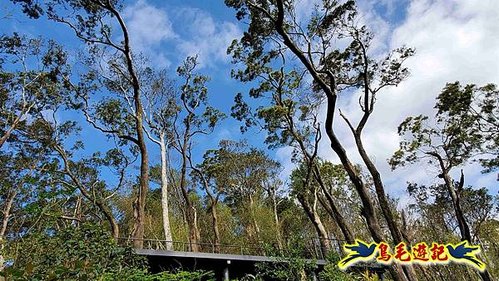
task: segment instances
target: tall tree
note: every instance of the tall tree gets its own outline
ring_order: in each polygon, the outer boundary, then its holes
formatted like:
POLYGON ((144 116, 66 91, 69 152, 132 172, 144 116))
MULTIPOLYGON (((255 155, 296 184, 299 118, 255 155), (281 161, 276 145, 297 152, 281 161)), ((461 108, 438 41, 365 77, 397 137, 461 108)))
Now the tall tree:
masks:
POLYGON ((209 150, 204 154, 202 163, 196 166, 192 165, 192 155, 189 155, 189 161, 191 162, 191 166, 193 170, 193 177, 202 187, 208 198, 208 204, 207 208, 210 213, 212 221, 212 227, 214 238, 213 242, 215 251, 216 253, 220 252, 221 237, 219 227, 219 218, 217 210, 220 200, 223 195, 228 184, 230 184, 228 174, 228 169, 227 164, 233 164, 226 161, 227 151, 225 147, 220 143, 221 148, 217 150, 209 150))
MULTIPOLYGON (((263 240, 262 233, 261 221, 258 215, 263 205, 266 204, 265 200, 268 193, 268 186, 271 181, 278 176, 280 169, 279 163, 275 161, 262 151, 248 146, 244 141, 239 142, 224 140, 220 142, 220 148, 216 150, 209 150, 205 156, 205 160, 202 165, 206 168, 206 171, 212 174, 215 186, 217 192, 222 194, 225 203, 232 208, 234 213, 238 216, 245 229, 248 239, 254 243, 259 243, 263 240)), ((273 239, 273 242, 280 242, 273 239)))
MULTIPOLYGON (((497 104, 499 93, 494 85, 489 85, 479 88, 473 85, 469 85, 461 88, 458 82, 446 85, 438 97, 436 107, 437 111, 433 124, 428 117, 421 115, 414 117, 409 117, 400 124, 398 130, 403 139, 400 143, 400 149, 396 151, 390 161, 393 168, 409 164, 425 161, 429 164, 436 165, 439 171, 439 178, 443 179, 445 186, 450 197, 462 240, 473 241, 470 229, 462 208, 462 194, 465 183, 465 177, 463 169, 458 180, 454 180, 451 176, 451 171, 465 164, 486 149, 494 149, 486 152, 497 156, 497 149, 496 144, 498 131, 497 104), (480 107, 476 108, 471 105, 478 98, 480 107), (482 99, 475 96, 482 96, 482 99)), ((495 157, 491 159, 481 159, 483 163, 490 169, 494 166, 495 157)), ((486 271, 480 274, 483 280, 491 280, 490 274, 486 271)))
MULTIPOLYGON (((399 228, 389 205, 380 174, 365 150, 362 140, 362 132, 373 111, 377 95, 380 90, 388 86, 398 85, 408 74, 407 69, 401 65, 405 59, 413 54, 413 50, 408 48, 400 48, 390 52, 380 60, 374 60, 370 55, 370 47, 373 36, 366 27, 358 25, 355 1, 350 1, 340 4, 336 1, 323 1, 314 12, 306 24, 302 24, 303 20, 297 20, 294 2, 282 0, 270 1, 245 1, 225 0, 227 5, 236 9, 238 19, 249 19, 248 29, 239 41, 235 41, 229 50, 236 61, 241 61, 245 63, 244 73, 248 73, 249 80, 255 79, 265 66, 271 64, 283 50, 297 59, 297 64, 306 71, 313 81, 314 89, 326 98, 327 110, 324 126, 332 149, 341 161, 361 199, 363 206, 363 214, 367 221, 370 232, 374 240, 378 242, 383 241, 383 235, 373 202, 369 195, 367 184, 356 169, 334 129, 333 124, 336 109, 338 94, 352 89, 359 89, 361 93, 359 102, 362 113, 361 119, 356 126, 342 114, 354 137, 358 150, 372 177, 383 215, 388 224, 391 235, 395 243, 401 242, 402 238, 399 228), (336 44, 340 41, 347 44, 344 48, 336 44)), ((404 267, 405 275, 399 265, 394 265, 393 277, 399 280, 415 280, 414 274, 409 267, 404 267)))
MULTIPOLYGON (((455 216, 452 200, 448 193, 445 183, 437 183, 429 185, 422 185, 411 182, 408 186, 409 195, 413 198, 413 203, 409 205, 408 211, 413 214, 408 221, 408 233, 410 241, 434 241, 439 240, 452 241, 456 241, 456 229, 459 229, 458 223, 455 216)), ((484 258, 489 272, 494 272, 495 265, 494 256, 497 251, 494 246, 487 246, 494 244, 487 234, 488 230, 487 226, 496 222, 494 218, 495 214, 494 207, 497 203, 485 188, 475 189, 472 187, 464 187, 461 194, 462 200, 463 212, 470 226, 474 242, 484 245, 481 256, 484 258)), ((429 267, 423 267, 422 273, 426 272, 425 279, 430 279, 435 277, 436 270, 440 271, 441 279, 446 279, 457 278, 460 280, 468 280, 475 274, 468 268, 462 268, 456 267, 451 270, 445 270, 429 267)))
MULTIPOLYGON (((250 95, 254 98, 267 99, 268 94, 272 99, 269 105, 261 106, 256 109, 254 113, 248 104, 244 102, 241 94, 236 95, 235 104, 232 108, 232 115, 239 120, 245 121, 245 125, 241 127, 243 133, 249 126, 258 124, 269 133, 265 141, 271 148, 288 145, 294 148, 293 157, 293 162, 300 162, 311 167, 312 171, 312 179, 319 184, 321 193, 325 195, 331 216, 338 224, 346 240, 353 243, 354 239, 352 232, 340 212, 335 201, 324 183, 317 161, 317 155, 320 141, 322 137, 318 118, 319 110, 322 100, 320 96, 311 92, 303 81, 304 74, 297 71, 291 71, 287 73, 284 69, 284 54, 281 54, 283 66, 278 70, 273 70, 269 67, 263 67, 262 72, 256 75, 263 81, 257 87, 250 90, 250 95)), ((249 74, 240 70, 233 73, 233 76, 246 82, 253 73, 249 74)))
POLYGON ((39 130, 39 116, 62 101, 66 92, 63 83, 63 77, 68 74, 67 55, 63 50, 61 46, 52 41, 47 42, 39 38, 32 39, 15 33, 13 35, 0 35, 0 155, 3 165, 2 169, 3 179, 1 186, 1 198, 0 205, 2 210, 0 232, 0 267, 3 268, 3 251, 6 236, 9 232, 9 226, 17 216, 16 212, 29 192, 28 186, 37 179, 37 171, 39 167, 47 163, 44 159, 48 151, 46 147, 26 136, 30 132, 39 130))
MULTIPOLYGON (((165 71, 157 72, 151 69, 147 69, 144 80, 150 82, 146 84, 144 114, 147 125, 145 131, 149 139, 160 147, 161 163, 160 173, 162 217, 164 236, 165 240, 169 241, 173 241, 171 229, 170 225, 168 192, 169 188, 168 177, 169 164, 168 162, 170 145, 173 141, 173 129, 174 117, 180 109, 177 103, 177 92, 174 87, 173 81, 169 79, 165 71)), ((167 250, 173 250, 173 244, 167 242, 166 247, 167 250)))
POLYGON ((144 130, 144 118, 142 85, 137 72, 137 66, 130 41, 130 34, 120 11, 122 6, 120 1, 108 0, 92 0, 88 1, 70 0, 61 1, 57 0, 41 3, 22 0, 12 0, 21 4, 25 13, 32 18, 40 18, 45 12, 49 19, 62 24, 71 29, 77 38, 89 46, 89 62, 93 63, 106 62, 105 68, 98 72, 87 75, 85 83, 95 79, 108 82, 99 87, 88 89, 87 85, 81 84, 74 87, 79 97, 86 101, 81 105, 90 123, 102 132, 119 138, 124 142, 130 143, 137 149, 140 156, 140 173, 136 199, 133 204, 134 212, 134 224, 132 233, 135 248, 143 248, 145 205, 147 193, 149 189, 149 157, 144 130), (88 105, 89 91, 102 90, 102 86, 107 86, 107 90, 111 92, 112 102, 105 104, 104 108, 112 111, 108 113, 118 113, 121 109, 116 107, 120 105, 116 100, 126 100, 130 107, 130 111, 127 110, 125 115, 129 116, 129 131, 123 132, 121 127, 117 127, 119 120, 111 120, 116 117, 108 115, 105 119, 97 120, 91 118, 88 105), (116 25, 117 33, 111 34, 111 23, 116 25), (120 37, 117 41, 115 36, 120 37))
POLYGON ((260 151, 247 147, 247 143, 228 140, 221 140, 218 149, 208 150, 203 157, 203 162, 197 167, 193 168, 209 200, 208 208, 212 216, 215 240, 220 242, 220 236, 218 228, 217 208, 220 201, 224 201, 235 210, 242 209, 234 213, 247 229, 246 233, 249 239, 257 243, 265 239, 261 236, 261 222, 258 214, 263 204, 268 203, 271 207, 273 215, 272 240, 278 247, 282 247, 283 244, 279 221, 278 206, 280 199, 278 193, 281 188, 280 181, 276 180, 279 165, 260 151))
POLYGON ((192 251, 199 251, 199 245, 200 235, 197 222, 197 212, 196 207, 193 203, 190 194, 196 191, 193 185, 189 190, 188 177, 188 170, 191 166, 190 156, 192 152, 192 146, 196 136, 202 134, 206 135, 212 132, 215 127, 224 116, 220 111, 212 107, 208 103, 208 90, 205 84, 209 78, 205 76, 197 74, 195 71, 198 64, 197 57, 188 57, 176 71, 183 81, 180 91, 180 97, 178 103, 182 109, 176 113, 174 119, 174 141, 172 145, 175 150, 179 153, 181 158, 180 177, 179 187, 181 191, 186 206, 186 217, 189 230, 189 242, 192 251))

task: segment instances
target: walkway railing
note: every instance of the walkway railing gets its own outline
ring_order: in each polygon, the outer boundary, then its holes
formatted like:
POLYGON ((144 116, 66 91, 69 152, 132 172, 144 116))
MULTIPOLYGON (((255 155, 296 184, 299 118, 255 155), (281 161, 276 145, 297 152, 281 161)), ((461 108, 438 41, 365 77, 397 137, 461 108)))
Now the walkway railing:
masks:
POLYGON ((244 245, 216 244, 212 243, 194 243, 178 241, 173 241, 153 239, 145 239, 123 238, 118 238, 118 243, 121 245, 133 245, 133 241, 142 240, 144 249, 159 250, 167 250, 189 252, 195 252, 193 251, 208 253, 232 254, 243 255, 264 255, 265 252, 263 247, 250 246, 244 245))
MULTIPOLYGON (((266 245, 263 243, 256 245, 214 244, 216 243, 195 243, 179 241, 174 241, 154 239, 118 238, 118 243, 121 245, 133 246, 133 242, 139 240, 143 241, 143 249, 156 250, 166 250, 188 252, 215 253, 224 254, 244 255, 265 256, 279 256, 279 250, 277 246, 266 245)), ((313 239, 304 244, 300 257, 310 259, 324 259, 325 256, 320 246, 318 239, 313 239)), ((330 239, 329 242, 331 250, 340 253, 342 251, 341 247, 345 241, 342 240, 330 239)), ((291 245, 287 245, 288 248, 293 246, 291 245)))

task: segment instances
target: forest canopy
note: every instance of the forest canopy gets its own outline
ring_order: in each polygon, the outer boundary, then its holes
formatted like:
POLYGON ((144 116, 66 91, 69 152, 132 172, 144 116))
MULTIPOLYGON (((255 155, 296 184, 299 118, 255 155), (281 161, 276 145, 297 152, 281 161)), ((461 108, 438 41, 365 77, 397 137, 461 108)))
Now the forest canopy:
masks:
POLYGON ((498 63, 490 59, 499 49, 499 43, 485 40, 495 28, 479 24, 498 16, 497 4, 487 0, 473 8, 461 3, 444 4, 421 1, 371 1, 255 0, 195 1, 164 3, 160 1, 80 0, 10 0, 0 10, 0 276, 17 280, 214 280, 215 272, 177 270, 153 273, 144 258, 134 254, 134 248, 234 254, 228 244, 246 254, 279 257, 287 262, 257 265, 255 280, 374 280, 370 273, 340 271, 336 262, 347 253, 342 246, 359 240, 387 244, 452 243, 463 241, 479 246, 487 269, 480 271, 463 264, 422 266, 393 263, 386 266, 386 276, 392 280, 494 280, 499 277, 499 112, 498 63), (453 47, 439 23, 430 20, 440 17, 456 30, 453 47), (328 260, 320 274, 309 259, 328 260))

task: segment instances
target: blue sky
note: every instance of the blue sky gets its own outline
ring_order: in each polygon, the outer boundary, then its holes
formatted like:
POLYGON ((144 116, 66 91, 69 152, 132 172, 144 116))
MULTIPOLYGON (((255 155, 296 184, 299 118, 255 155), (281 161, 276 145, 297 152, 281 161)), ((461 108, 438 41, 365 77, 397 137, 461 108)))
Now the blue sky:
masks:
MULTIPOLYGON (((439 1, 423 0, 359 0, 358 4, 363 19, 375 33, 375 52, 381 53, 390 48, 406 45, 416 48, 416 55, 407 62, 412 75, 398 87, 383 92, 379 97, 373 118, 368 124, 364 137, 367 149, 380 169, 389 193, 401 198, 401 206, 409 202, 405 190, 407 181, 425 183, 437 181, 437 170, 421 166, 411 166, 392 172, 385 161, 397 148, 399 140, 395 128, 406 116, 420 114, 432 114, 434 99, 446 82, 459 81, 481 85, 492 82, 499 85, 499 0, 443 0, 439 1)), ((151 57, 154 67, 166 68, 173 74, 178 64, 188 55, 198 55, 201 63, 200 72, 211 77, 209 87, 211 104, 228 114, 235 94, 239 92, 245 93, 249 87, 230 78, 231 63, 225 51, 231 41, 241 35, 245 27, 235 19, 233 11, 224 6, 223 1, 188 1, 172 0, 168 1, 135 0, 126 2, 123 13, 131 34, 133 47, 151 57)), ((82 46, 66 28, 46 21, 33 21, 19 15, 19 10, 4 2, 0 7, 0 17, 10 13, 11 17, 0 19, 0 31, 5 34, 15 31, 34 36, 40 35, 55 39, 73 52, 82 46)), ((199 138, 196 142, 199 156, 208 148, 215 148, 219 140, 247 138, 252 145, 263 148, 264 133, 254 131, 241 136, 238 122, 228 117, 209 137, 199 138)), ((477 165, 468 165, 465 169, 467 184, 488 187, 492 195, 499 192, 496 174, 482 175, 477 165)), ((285 147, 268 152, 283 164, 282 178, 286 179, 294 165, 290 161, 291 149, 285 147)), ((100 146, 106 139, 90 128, 84 128, 82 135, 89 149, 100 146)), ((353 119, 360 118, 355 98, 340 97, 340 108, 353 119)), ((339 133, 353 159, 359 161, 351 136, 343 124, 337 122, 339 133)), ((316 0, 297 0, 297 12, 303 17, 309 14, 316 0)), ((319 151, 323 158, 336 161, 325 138, 319 151)), ((156 146, 151 145, 151 163, 159 163, 159 158, 156 146)))

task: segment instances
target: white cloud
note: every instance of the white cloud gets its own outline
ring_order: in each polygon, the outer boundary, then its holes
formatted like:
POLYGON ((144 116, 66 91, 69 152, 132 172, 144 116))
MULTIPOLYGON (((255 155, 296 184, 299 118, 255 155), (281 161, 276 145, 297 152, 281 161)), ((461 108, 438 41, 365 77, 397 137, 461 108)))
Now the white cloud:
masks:
MULTIPOLYGON (((376 1, 361 1, 356 4, 359 6, 359 11, 360 17, 359 25, 364 25, 368 26, 375 36, 371 43, 371 54, 377 56, 385 52, 389 46, 388 45, 391 38, 391 32, 393 28, 390 23, 385 20, 382 15, 376 12, 376 4, 381 4, 376 1)), ((387 6, 387 10, 390 9, 394 9, 394 4, 382 4, 387 6)), ((391 2, 391 0, 386 0, 382 2, 391 2)), ((392 11, 387 11, 387 13, 394 12, 392 11)))
POLYGON ((170 66, 170 61, 166 56, 166 55, 158 51, 160 44, 167 40, 176 38, 177 36, 173 29, 172 24, 166 12, 148 3, 144 0, 139 0, 134 4, 124 9, 123 15, 127 23, 127 27, 130 34, 132 47, 139 52, 141 52, 154 59, 155 64, 165 67, 170 66))
MULTIPOLYGON (((482 1, 439 1, 415 0, 410 3, 405 21, 388 34, 381 34, 382 37, 390 38, 388 45, 392 48, 404 45, 416 48, 416 55, 407 61, 407 65, 411 71, 411 77, 395 88, 389 89, 379 95, 374 113, 368 124, 363 137, 367 151, 375 160, 382 173, 388 191, 392 194, 402 194, 406 187, 406 181, 425 183, 437 181, 436 172, 430 168, 421 172, 421 164, 391 172, 386 160, 397 149, 399 140, 396 131, 398 124, 407 116, 421 114, 433 115, 433 109, 435 98, 447 82, 460 81, 464 83, 474 83, 480 85, 487 83, 499 83, 499 38, 496 33, 499 25, 499 2, 494 0, 482 1)), ((495 175, 480 175, 477 165, 470 165, 464 169, 469 175, 467 183, 473 185, 494 188, 495 175)), ((352 158, 356 161, 360 160, 350 134, 337 115, 335 123, 339 135, 352 158)), ((341 97, 341 108, 351 119, 359 120, 360 114, 356 98, 341 97)), ((322 156, 335 161, 326 138, 321 147, 322 156)))
POLYGON ((292 161, 292 157, 294 149, 292 147, 288 146, 286 147, 282 147, 277 149, 275 154, 277 159, 276 159, 282 166, 282 170, 279 176, 282 181, 285 182, 289 182, 291 173, 297 165, 292 161))
POLYGON ((229 57, 226 52, 228 47, 233 40, 241 37, 242 32, 238 26, 233 23, 224 21, 222 22, 216 22, 210 14, 202 10, 194 8, 184 8, 179 11, 179 16, 184 22, 188 23, 187 36, 179 40, 176 48, 181 55, 188 56, 198 55, 198 60, 201 67, 207 66, 211 66, 216 63, 220 62, 225 63, 229 61, 229 57))
POLYGON ((294 3, 295 9, 295 14, 298 22, 305 23, 301 21, 303 21, 307 19, 311 16, 314 11, 314 9, 317 5, 321 4, 321 0, 296 0, 295 5, 294 3))

